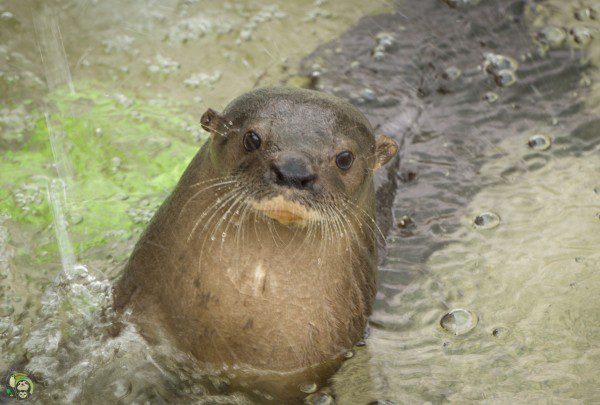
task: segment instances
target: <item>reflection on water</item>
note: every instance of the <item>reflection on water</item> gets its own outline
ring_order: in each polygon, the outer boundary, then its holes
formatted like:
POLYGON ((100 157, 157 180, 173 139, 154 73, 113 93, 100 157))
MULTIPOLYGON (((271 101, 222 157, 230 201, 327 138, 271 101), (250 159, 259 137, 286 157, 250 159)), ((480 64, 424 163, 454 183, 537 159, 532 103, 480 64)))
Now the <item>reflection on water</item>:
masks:
MULTIPOLYGON (((358 346, 332 381, 337 403, 497 400, 501 402, 598 399, 600 312, 595 297, 600 284, 600 177, 598 4, 591 2, 400 1, 394 14, 387 2, 148 1, 141 7, 138 2, 4 2, 0 4, 0 87, 3 106, 0 115, 0 370, 21 366, 35 372, 41 384, 34 396, 46 402, 153 401, 224 403, 252 401, 240 393, 226 394, 226 382, 203 373, 188 356, 167 347, 149 346, 129 327, 117 337, 111 336, 110 286, 144 226, 177 179, 204 136, 194 119, 208 106, 220 109, 229 99, 255 86, 279 83, 310 86, 345 97, 360 107, 381 132, 396 136, 403 146, 401 164, 377 180, 379 222, 389 237, 381 258, 379 292, 367 346, 358 346), (360 16, 383 11, 389 13, 365 18, 338 39, 360 16), (299 60, 323 42, 331 40, 305 59, 299 60)), ((265 393, 255 393, 254 401, 266 399, 265 393)))

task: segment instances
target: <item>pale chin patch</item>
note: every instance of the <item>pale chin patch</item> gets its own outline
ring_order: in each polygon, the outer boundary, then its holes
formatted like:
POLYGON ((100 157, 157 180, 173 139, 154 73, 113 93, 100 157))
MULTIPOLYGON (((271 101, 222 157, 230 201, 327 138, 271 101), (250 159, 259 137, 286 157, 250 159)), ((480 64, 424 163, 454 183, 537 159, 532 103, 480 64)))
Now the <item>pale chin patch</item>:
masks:
POLYGON ((253 208, 267 217, 272 219, 284 225, 306 226, 307 223, 312 220, 318 220, 319 216, 317 212, 308 209, 304 206, 298 203, 289 200, 280 195, 273 198, 260 200, 252 203, 253 208))

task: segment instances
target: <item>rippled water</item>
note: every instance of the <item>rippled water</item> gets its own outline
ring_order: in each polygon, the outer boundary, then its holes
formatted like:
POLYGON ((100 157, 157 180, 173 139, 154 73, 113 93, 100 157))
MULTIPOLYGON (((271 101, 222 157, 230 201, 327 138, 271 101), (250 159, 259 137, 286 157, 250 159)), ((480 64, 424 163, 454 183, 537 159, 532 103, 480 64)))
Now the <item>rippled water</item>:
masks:
POLYGON ((110 288, 141 231, 197 149, 204 135, 195 121, 207 106, 219 109, 234 96, 258 85, 283 83, 320 89, 349 99, 364 111, 379 130, 401 142, 401 159, 378 179, 378 220, 388 239, 381 249, 379 291, 366 346, 358 347, 332 380, 331 389, 338 403, 468 402, 482 400, 501 402, 596 402, 599 397, 600 306, 595 298, 600 287, 600 166, 599 7, 598 2, 457 1, 426 0, 398 2, 290 2, 134 1, 0 2, 0 86, 3 104, 0 116, 0 298, 0 369, 21 368, 33 371, 40 384, 33 397, 45 402, 158 401, 220 403, 252 401, 240 393, 221 394, 224 382, 203 374, 187 356, 168 347, 150 347, 131 329, 111 338, 110 288))

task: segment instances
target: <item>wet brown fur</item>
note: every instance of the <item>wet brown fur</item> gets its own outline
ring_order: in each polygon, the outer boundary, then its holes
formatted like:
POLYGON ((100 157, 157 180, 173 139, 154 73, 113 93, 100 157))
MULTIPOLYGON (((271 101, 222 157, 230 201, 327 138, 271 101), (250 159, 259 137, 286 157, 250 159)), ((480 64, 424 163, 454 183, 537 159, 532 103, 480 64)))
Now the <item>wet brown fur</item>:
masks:
POLYGON ((383 135, 376 139, 366 118, 351 105, 339 99, 315 91, 284 88, 267 88, 246 93, 232 102, 221 114, 209 109, 200 122, 212 135, 191 162, 171 195, 160 208, 137 244, 124 273, 114 290, 114 306, 120 311, 131 309, 134 321, 149 340, 155 339, 158 325, 180 349, 192 353, 198 360, 219 370, 239 370, 245 374, 294 373, 323 365, 325 377, 334 370, 342 355, 361 339, 373 303, 376 286, 376 227, 374 219, 373 172, 397 152, 395 143, 383 135), (303 154, 318 175, 316 191, 292 190, 270 184, 266 175, 270 162, 287 153, 303 154), (255 210, 251 203, 279 196, 292 201, 317 215, 301 225, 279 223, 255 210), (242 144, 243 135, 251 128, 263 137, 261 150, 247 153, 242 144), (351 150, 356 157, 351 169, 344 173, 335 165, 335 155, 343 150, 351 150))

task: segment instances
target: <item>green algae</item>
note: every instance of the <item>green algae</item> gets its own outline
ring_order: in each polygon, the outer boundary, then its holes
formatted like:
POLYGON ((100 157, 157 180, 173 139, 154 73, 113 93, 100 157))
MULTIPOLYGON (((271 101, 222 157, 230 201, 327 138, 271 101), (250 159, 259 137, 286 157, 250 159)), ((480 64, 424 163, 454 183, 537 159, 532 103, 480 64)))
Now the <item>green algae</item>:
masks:
MULTIPOLYGON (((35 124, 32 129, 16 147, 0 150, 0 212, 35 233, 48 232, 53 219, 46 197, 46 182, 57 176, 55 161, 67 161, 70 167, 68 178, 63 179, 67 185, 66 198, 70 232, 76 253, 118 239, 127 239, 137 230, 142 228, 160 203, 174 186, 183 171, 199 147, 199 143, 190 133, 189 128, 196 125, 191 118, 178 112, 178 107, 164 100, 134 101, 121 94, 107 94, 100 85, 93 83, 79 84, 76 93, 60 90, 49 95, 45 105, 31 111, 35 124), (50 125, 52 133, 60 142, 61 148, 53 153, 47 121, 50 125)), ((37 246, 41 260, 56 249, 54 241, 49 237, 47 242, 37 246)), ((6 133, 1 136, 10 138, 12 134, 6 133)))

